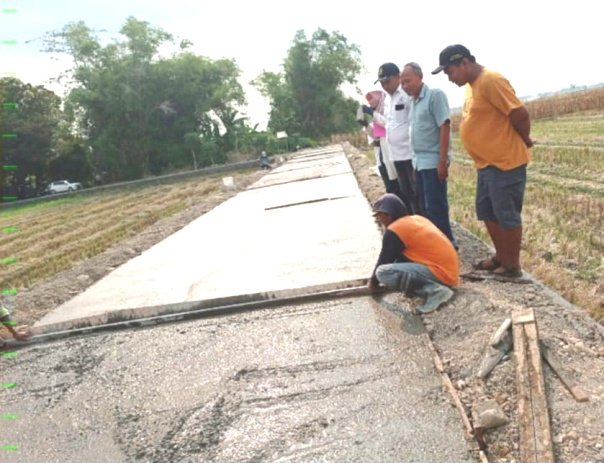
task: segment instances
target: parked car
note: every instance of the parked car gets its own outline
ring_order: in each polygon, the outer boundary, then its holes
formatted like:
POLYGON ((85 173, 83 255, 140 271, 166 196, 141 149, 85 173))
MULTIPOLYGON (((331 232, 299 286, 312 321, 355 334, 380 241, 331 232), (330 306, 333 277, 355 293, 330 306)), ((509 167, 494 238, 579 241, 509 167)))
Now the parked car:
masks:
POLYGON ((70 182, 66 180, 59 180, 61 181, 56 181, 49 184, 46 188, 46 192, 49 194, 53 194, 74 191, 82 188, 82 185, 78 182, 70 182))

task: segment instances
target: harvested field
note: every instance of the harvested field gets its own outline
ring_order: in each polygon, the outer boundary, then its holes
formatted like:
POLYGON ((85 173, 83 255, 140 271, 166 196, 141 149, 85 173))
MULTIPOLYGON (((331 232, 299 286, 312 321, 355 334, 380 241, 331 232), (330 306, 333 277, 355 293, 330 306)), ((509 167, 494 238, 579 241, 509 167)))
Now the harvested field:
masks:
POLYGON ((15 317, 22 323, 32 323, 90 285, 115 268, 171 234, 220 203, 260 177, 262 173, 254 170, 233 175, 236 189, 224 190, 220 176, 216 175, 165 184, 114 190, 93 195, 59 198, 53 201, 3 211, 0 215, 0 229, 13 231, 0 234, 0 256, 14 256, 14 262, 3 265, 0 281, 6 304, 16 308, 15 317))

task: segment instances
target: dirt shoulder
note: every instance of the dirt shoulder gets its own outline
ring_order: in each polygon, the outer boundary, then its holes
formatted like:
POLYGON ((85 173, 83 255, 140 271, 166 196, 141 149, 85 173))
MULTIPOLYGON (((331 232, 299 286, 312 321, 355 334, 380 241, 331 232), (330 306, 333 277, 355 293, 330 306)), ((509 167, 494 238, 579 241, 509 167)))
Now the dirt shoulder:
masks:
MULTIPOLYGON (((454 298, 446 307, 432 314, 423 316, 426 326, 469 416, 474 405, 492 399, 498 403, 509 420, 508 424, 487 431, 485 438, 491 462, 506 462, 519 461, 516 388, 516 369, 512 350, 484 381, 476 377, 491 336, 515 308, 533 308, 536 314, 539 336, 555 354, 576 382, 589 397, 589 402, 577 403, 548 366, 544 366, 547 398, 550 414, 556 462, 569 462, 604 461, 604 342, 604 329, 579 308, 570 304, 537 281, 531 284, 516 284, 491 281, 473 281, 463 280, 454 298)), ((370 161, 356 149, 345 145, 348 156, 362 191, 371 204, 384 192, 383 184, 370 161)), ((460 245, 462 272, 469 272, 473 262, 490 254, 489 246, 454 223, 454 233, 460 245)), ((417 302, 400 297, 399 302, 408 306, 417 302)))

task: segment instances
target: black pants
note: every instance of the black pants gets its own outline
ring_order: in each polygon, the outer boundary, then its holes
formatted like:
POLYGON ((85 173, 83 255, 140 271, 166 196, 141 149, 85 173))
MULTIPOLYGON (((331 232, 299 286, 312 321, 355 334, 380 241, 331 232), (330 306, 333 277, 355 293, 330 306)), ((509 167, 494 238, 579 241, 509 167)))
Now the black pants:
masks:
POLYGON ((379 158, 378 170, 382 179, 387 193, 391 193, 397 195, 400 199, 400 190, 398 184, 398 180, 390 180, 387 169, 384 163, 382 150, 379 144, 379 141, 374 141, 374 146, 378 146, 379 148, 378 152, 379 158))
POLYGON ((378 167, 380 175, 382 179, 387 193, 391 193, 397 195, 400 199, 400 192, 398 182, 397 180, 390 180, 388 175, 387 168, 383 164, 378 167))
POLYGON ((400 192, 399 196, 407 208, 409 214, 413 215, 415 214, 419 214, 419 207, 414 169, 411 160, 406 160, 404 161, 394 161, 394 165, 398 176, 398 183, 400 192))

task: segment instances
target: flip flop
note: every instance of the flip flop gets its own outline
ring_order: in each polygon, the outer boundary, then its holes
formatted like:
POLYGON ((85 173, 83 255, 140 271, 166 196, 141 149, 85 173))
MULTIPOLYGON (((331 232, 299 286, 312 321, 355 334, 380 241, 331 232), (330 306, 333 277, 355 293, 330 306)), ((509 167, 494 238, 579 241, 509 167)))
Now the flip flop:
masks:
POLYGON ((460 277, 472 281, 480 281, 491 280, 505 283, 526 284, 530 284, 534 282, 529 279, 521 277, 516 277, 512 278, 503 276, 494 275, 491 271, 490 274, 469 272, 470 273, 466 273, 460 274, 460 277))
POLYGON ((493 275, 496 276, 508 278, 520 278, 524 275, 520 268, 510 267, 506 267, 502 265, 496 269, 492 271, 493 275))
POLYGON ((479 261, 472 265, 475 270, 480 270, 493 271, 500 267, 501 267, 501 262, 493 256, 489 258, 479 261))

